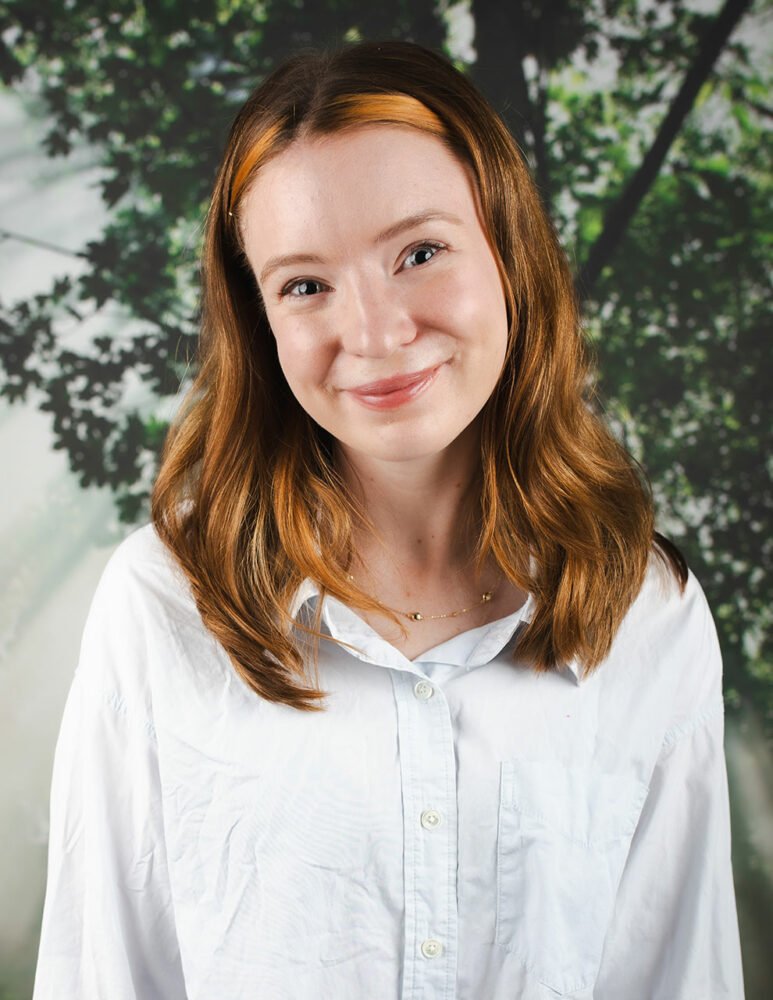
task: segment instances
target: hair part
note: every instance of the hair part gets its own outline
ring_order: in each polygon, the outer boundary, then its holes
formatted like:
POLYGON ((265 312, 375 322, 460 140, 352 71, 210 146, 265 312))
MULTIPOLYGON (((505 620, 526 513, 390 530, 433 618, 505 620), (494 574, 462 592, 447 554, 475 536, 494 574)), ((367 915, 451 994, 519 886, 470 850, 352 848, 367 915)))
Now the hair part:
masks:
POLYGON ((308 633, 314 651, 321 636, 319 614, 309 627, 290 618, 291 600, 305 577, 316 581, 321 591, 359 609, 384 610, 348 578, 355 526, 368 523, 335 465, 333 439, 300 408, 284 378, 255 279, 244 259, 238 209, 260 167, 298 139, 333 134, 349 128, 380 124, 416 128, 441 139, 472 173, 483 226, 502 279, 510 326, 506 358, 497 387, 483 410, 477 548, 479 564, 491 555, 507 578, 536 599, 533 621, 519 633, 514 654, 542 672, 577 658, 589 673, 603 661, 623 618, 641 588, 653 550, 684 588, 688 570, 679 549, 655 532, 652 499, 645 476, 595 413, 589 361, 567 261, 524 162, 505 126, 470 82, 441 56, 407 43, 360 44, 333 54, 303 53, 282 64, 251 96, 233 122, 207 219, 203 266, 203 310, 199 374, 169 434, 152 501, 152 522, 187 576, 204 623, 225 648, 242 679, 261 697, 305 710, 318 710, 325 693, 308 676, 308 633))

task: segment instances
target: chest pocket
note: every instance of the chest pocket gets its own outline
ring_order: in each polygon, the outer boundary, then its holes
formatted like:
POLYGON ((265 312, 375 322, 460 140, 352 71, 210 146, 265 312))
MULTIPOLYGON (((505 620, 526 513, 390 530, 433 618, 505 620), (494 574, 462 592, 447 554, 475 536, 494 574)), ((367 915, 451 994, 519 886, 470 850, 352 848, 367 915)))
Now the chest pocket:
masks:
POLYGON ((540 982, 562 997, 592 986, 598 973, 605 934, 611 918, 617 889, 641 808, 647 792, 647 785, 629 776, 604 773, 596 768, 570 767, 551 761, 510 760, 502 762, 497 850, 496 944, 514 954, 540 982))

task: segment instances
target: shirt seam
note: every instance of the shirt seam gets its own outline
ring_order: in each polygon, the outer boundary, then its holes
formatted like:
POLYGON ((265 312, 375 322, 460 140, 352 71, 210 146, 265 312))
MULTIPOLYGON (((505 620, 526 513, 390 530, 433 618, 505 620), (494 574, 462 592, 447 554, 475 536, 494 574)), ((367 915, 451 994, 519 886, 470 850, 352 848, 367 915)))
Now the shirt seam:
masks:
POLYGON ((717 716, 722 715, 724 711, 724 704, 721 697, 719 701, 704 709, 683 723, 673 727, 666 732, 661 747, 661 751, 665 751, 674 745, 709 723, 717 716))
POLYGON ((155 727, 149 720, 145 719, 138 720, 136 715, 130 711, 123 697, 116 691, 102 691, 102 700, 104 705, 111 709, 115 714, 119 714, 135 722, 139 721, 140 726, 144 731, 146 735, 152 742, 157 743, 157 735, 155 727))

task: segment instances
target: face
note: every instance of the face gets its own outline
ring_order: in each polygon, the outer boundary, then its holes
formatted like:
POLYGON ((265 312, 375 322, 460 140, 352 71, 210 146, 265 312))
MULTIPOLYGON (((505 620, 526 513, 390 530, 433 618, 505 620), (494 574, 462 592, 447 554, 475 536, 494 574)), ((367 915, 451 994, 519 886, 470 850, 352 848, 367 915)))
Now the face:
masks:
POLYGON ((353 464, 364 457, 389 462, 422 459, 458 447, 491 394, 503 366, 507 341, 506 305, 498 270, 480 223, 473 186, 466 169, 439 139, 410 127, 364 126, 330 136, 299 140, 262 167, 242 202, 239 214, 247 257, 258 282, 286 380, 302 408, 336 439, 353 464))

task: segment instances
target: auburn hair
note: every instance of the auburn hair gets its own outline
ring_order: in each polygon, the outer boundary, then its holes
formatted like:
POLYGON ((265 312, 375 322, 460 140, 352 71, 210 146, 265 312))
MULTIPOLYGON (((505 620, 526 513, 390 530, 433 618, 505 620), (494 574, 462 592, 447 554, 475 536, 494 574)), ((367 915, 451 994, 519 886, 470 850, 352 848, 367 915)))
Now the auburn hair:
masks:
MULTIPOLYGON (((348 577, 354 525, 368 522, 336 469, 334 442, 300 407, 285 381, 255 279, 245 259, 239 229, 240 203, 260 167, 300 138, 376 124, 416 128, 438 137, 473 174, 482 223, 499 270, 508 307, 509 339, 502 375, 482 414, 476 548, 479 561, 491 556, 508 579, 534 597, 535 614, 518 636, 514 654, 538 671, 553 669, 575 657, 588 674, 605 658, 620 623, 641 588, 653 549, 684 588, 688 569, 677 547, 654 531, 653 505, 646 478, 594 411, 590 366, 567 262, 523 159, 506 127, 469 80, 441 56, 410 43, 360 43, 334 53, 300 53, 281 65, 250 96, 233 123, 208 212, 203 260, 203 308, 198 375, 169 433, 152 500, 152 519, 159 535, 184 570, 205 625, 223 646, 241 677, 262 698, 306 710, 320 709, 325 693, 309 675, 309 642, 291 617, 292 598, 303 580, 310 577, 324 593, 361 609, 384 610, 348 577)), ((316 620, 304 627, 316 643, 320 638, 319 605, 316 620)))

